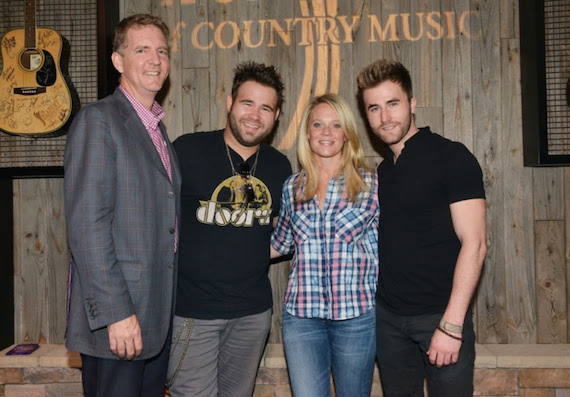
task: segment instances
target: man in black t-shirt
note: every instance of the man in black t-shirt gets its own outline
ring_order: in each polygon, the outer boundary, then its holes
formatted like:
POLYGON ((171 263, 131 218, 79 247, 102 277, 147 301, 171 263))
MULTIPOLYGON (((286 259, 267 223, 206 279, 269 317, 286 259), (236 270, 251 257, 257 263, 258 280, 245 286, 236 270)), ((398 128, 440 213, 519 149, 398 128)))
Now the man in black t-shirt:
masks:
POLYGON ((378 166, 380 213, 379 244, 379 277, 377 293, 377 356, 385 396, 423 396, 423 377, 427 377, 430 397, 452 397, 472 396, 475 339, 470 304, 479 279, 486 252, 486 232, 485 197, 481 169, 477 161, 463 144, 443 138, 427 128, 416 128, 414 117, 416 100, 412 95, 412 82, 408 71, 400 62, 380 60, 365 67, 357 77, 358 95, 372 130, 387 146, 385 160, 378 166))
POLYGON ((290 163, 285 156, 272 147, 262 143, 273 130, 281 110, 283 85, 276 68, 255 63, 245 63, 237 66, 231 94, 227 98, 226 105, 228 113, 226 127, 221 131, 203 132, 183 135, 174 142, 182 175, 182 214, 180 222, 179 267, 168 385, 172 397, 251 396, 259 363, 270 327, 272 300, 271 288, 268 276, 270 236, 275 216, 279 213, 282 184, 291 173, 290 163))

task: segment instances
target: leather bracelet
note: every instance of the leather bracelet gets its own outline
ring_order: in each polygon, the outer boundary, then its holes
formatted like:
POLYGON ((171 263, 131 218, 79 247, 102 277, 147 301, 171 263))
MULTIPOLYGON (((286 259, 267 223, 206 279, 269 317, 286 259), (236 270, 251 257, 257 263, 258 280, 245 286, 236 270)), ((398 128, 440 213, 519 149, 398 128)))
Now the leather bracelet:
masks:
POLYGON ((440 331, 449 337, 459 341, 463 341, 463 338, 461 337, 456 336, 450 333, 438 325, 437 328, 440 331))
POLYGON ((463 329, 463 326, 456 325, 448 322, 444 320, 443 321, 443 317, 440 321, 439 326, 440 327, 448 331, 458 333, 462 333, 463 329))

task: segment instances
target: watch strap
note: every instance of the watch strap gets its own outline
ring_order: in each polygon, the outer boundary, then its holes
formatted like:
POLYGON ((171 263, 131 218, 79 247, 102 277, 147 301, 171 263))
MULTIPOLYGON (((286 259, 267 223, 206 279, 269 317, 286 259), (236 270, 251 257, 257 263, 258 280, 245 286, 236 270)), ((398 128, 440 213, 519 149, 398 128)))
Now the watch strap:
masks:
POLYGON ((445 330, 452 332, 458 333, 462 333, 463 329, 463 326, 456 325, 448 322, 442 319, 441 320, 439 324, 439 327, 443 328, 445 330))

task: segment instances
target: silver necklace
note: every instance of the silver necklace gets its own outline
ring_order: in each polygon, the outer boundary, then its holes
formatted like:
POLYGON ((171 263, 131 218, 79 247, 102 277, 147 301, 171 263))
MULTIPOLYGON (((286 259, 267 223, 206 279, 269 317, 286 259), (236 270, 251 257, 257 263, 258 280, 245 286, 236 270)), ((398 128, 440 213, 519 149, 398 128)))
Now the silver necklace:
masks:
MULTIPOLYGON (((226 147, 226 153, 230 163, 233 174, 233 175, 237 175, 239 173, 237 173, 232 160, 228 145, 227 144, 224 139, 225 149, 226 147)), ((256 156, 252 167, 248 177, 250 176, 253 177, 257 166, 258 158, 260 150, 260 146, 256 152, 256 156)), ((246 161, 243 162, 246 163, 246 161)))

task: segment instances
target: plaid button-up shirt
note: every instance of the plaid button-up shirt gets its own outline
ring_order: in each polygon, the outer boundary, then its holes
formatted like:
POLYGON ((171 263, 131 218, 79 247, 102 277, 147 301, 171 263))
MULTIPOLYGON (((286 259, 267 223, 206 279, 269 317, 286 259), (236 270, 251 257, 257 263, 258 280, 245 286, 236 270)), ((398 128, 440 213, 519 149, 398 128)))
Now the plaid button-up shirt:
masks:
POLYGON ((320 318, 330 320, 343 320, 357 317, 365 313, 374 306, 378 272, 378 227, 379 213, 377 177, 375 171, 362 171, 363 179, 370 188, 370 192, 361 193, 355 203, 349 202, 344 194, 344 176, 330 182, 327 190, 324 208, 321 209, 317 197, 307 203, 295 203, 293 191, 297 174, 290 177, 284 184, 278 224, 271 237, 271 245, 283 255, 295 251, 285 297, 285 308, 289 314, 304 318, 320 318))

